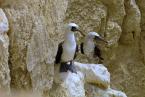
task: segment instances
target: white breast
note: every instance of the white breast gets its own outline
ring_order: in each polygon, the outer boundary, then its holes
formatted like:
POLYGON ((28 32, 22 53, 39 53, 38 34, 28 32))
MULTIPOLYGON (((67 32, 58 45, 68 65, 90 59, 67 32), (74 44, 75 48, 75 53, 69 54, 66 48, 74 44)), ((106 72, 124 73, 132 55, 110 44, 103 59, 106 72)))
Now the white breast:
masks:
POLYGON ((92 56, 94 53, 94 48, 95 46, 93 41, 86 41, 84 44, 84 53, 88 56, 92 56))
POLYGON ((63 53, 62 57, 62 61, 66 62, 72 60, 73 60, 76 49, 76 45, 71 46, 67 45, 64 44, 63 53))
POLYGON ((63 47, 63 51, 61 59, 63 62, 67 62, 68 61, 73 60, 75 54, 76 48, 76 43, 74 35, 74 32, 73 34, 71 33, 69 34, 68 34, 65 41, 64 42, 63 47))

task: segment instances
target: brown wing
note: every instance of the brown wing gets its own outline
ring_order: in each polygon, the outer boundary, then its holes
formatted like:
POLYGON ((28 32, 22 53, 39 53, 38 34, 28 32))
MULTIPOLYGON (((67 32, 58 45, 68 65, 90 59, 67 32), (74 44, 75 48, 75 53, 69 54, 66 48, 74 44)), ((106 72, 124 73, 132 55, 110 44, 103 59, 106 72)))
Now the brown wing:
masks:
POLYGON ((98 57, 102 60, 104 60, 101 56, 101 51, 97 46, 97 44, 94 49, 94 57, 98 57))
POLYGON ((57 54, 56 55, 55 60, 55 64, 56 64, 60 63, 62 54, 63 52, 63 46, 62 48, 63 42, 61 42, 58 46, 57 54))
POLYGON ((81 53, 84 54, 84 47, 83 49, 84 43, 81 43, 80 45, 81 53))

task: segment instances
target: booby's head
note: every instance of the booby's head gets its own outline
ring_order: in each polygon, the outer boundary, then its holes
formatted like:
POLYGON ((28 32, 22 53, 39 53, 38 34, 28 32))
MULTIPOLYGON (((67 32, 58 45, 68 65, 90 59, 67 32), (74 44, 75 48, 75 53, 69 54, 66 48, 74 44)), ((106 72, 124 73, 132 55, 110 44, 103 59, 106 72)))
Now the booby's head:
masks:
POLYGON ((73 23, 69 23, 68 26, 69 31, 74 32, 78 32, 76 31, 80 32, 84 37, 85 35, 81 32, 83 31, 79 30, 79 26, 77 24, 73 23))
POLYGON ((87 39, 90 39, 98 41, 99 40, 100 41, 104 41, 102 42, 109 43, 103 39, 97 32, 89 32, 87 36, 87 39))
POLYGON ((73 23, 69 23, 68 25, 68 29, 73 32, 78 31, 79 26, 77 24, 73 23))

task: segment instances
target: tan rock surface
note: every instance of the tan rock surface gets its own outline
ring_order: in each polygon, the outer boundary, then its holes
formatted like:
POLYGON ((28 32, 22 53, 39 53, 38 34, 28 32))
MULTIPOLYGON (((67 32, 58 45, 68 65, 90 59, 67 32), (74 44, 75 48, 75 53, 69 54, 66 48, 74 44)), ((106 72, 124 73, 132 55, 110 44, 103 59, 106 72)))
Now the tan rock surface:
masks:
MULTIPOLYGON (((145 52, 144 48, 145 16, 145 0, 24 0, 26 1, 18 0, 5 0, 4 6, 1 2, 3 2, 0 0, 0 6, 2 6, 9 20, 10 26, 9 36, 10 40, 10 47, 9 52, 10 56, 9 58, 9 62, 11 73, 11 87, 15 89, 31 89, 43 91, 44 90, 48 90, 51 88, 53 79, 53 63, 54 59, 57 49, 57 44, 63 40, 63 36, 64 32, 63 25, 68 22, 73 21, 80 25, 81 29, 86 33, 90 31, 95 31, 100 33, 105 39, 109 41, 109 46, 101 46, 103 52, 104 62, 108 68, 111 75, 111 86, 116 89, 124 91, 129 97, 144 97, 145 84, 145 52)), ((76 35, 80 37, 80 35, 76 35)))
POLYGON ((10 91, 10 70, 8 64, 9 52, 8 54, 9 46, 9 39, 7 35, 7 31, 9 30, 9 26, 7 18, 5 14, 1 8, 0 9, 0 90, 7 91, 8 94, 10 91))
POLYGON ((103 90, 105 89, 96 88, 95 86, 88 84, 85 85, 86 92, 86 96, 89 97, 127 97, 126 94, 120 91, 114 90, 110 88, 103 90))
POLYGON ((8 18, 9 18, 11 30, 9 34, 10 40, 10 55, 11 75, 11 87, 18 90, 29 89, 33 88, 33 90, 37 90, 41 91, 45 90, 49 90, 51 87, 53 79, 53 63, 57 47, 57 43, 56 45, 58 39, 54 38, 57 33, 57 37, 61 36, 62 31, 58 32, 57 30, 62 28, 61 27, 60 25, 64 17, 64 14, 66 9, 65 4, 67 7, 67 1, 59 2, 61 1, 55 0, 42 0, 44 1, 38 0, 28 0, 24 2, 23 1, 18 3, 18 5, 12 4, 7 7, 6 5, 5 10, 8 18), (54 6, 57 4, 59 6, 54 6))
POLYGON ((58 70, 59 73, 55 73, 55 79, 58 78, 56 79, 58 80, 54 80, 54 85, 51 90, 50 93, 50 97, 127 97, 126 94, 120 91, 114 90, 110 88, 110 74, 107 69, 106 67, 101 64, 83 64, 85 63, 74 62, 74 66, 76 67, 77 71, 77 73, 73 73, 69 71, 68 72, 59 72, 59 69, 58 70), (85 87, 87 88, 84 88, 85 86, 85 84, 93 84, 85 87), (59 75, 59 79, 58 77, 59 75))

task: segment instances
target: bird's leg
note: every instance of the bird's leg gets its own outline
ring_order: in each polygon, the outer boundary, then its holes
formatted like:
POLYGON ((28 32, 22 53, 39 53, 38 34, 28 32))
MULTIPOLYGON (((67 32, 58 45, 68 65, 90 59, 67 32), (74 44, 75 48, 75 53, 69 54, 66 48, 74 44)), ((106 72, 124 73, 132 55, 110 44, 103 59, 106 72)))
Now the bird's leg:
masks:
POLYGON ((71 60, 70 63, 70 65, 74 65, 74 60, 71 60))
POLYGON ((104 59, 99 58, 99 62, 97 63, 102 64, 103 63, 104 59))
POLYGON ((70 66, 73 65, 73 60, 70 61, 70 66))
POLYGON ((95 61, 93 57, 91 56, 86 56, 89 63, 93 64, 95 61))
POLYGON ((102 64, 104 60, 104 59, 100 54, 98 57, 99 58, 99 62, 97 63, 102 64))
POLYGON ((76 73, 77 75, 76 69, 74 65, 74 60, 71 60, 69 65, 69 69, 72 73, 76 73))
POLYGON ((60 67, 60 72, 67 72, 68 69, 67 62, 61 62, 60 67))
POLYGON ((73 60, 71 60, 66 63, 70 66, 72 66, 74 64, 73 60))

